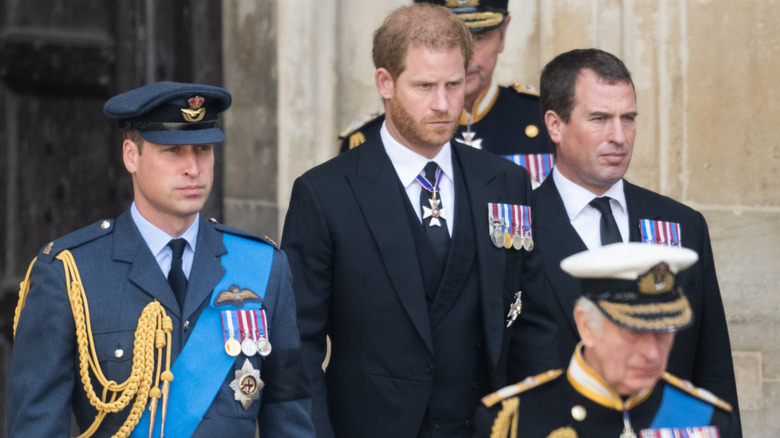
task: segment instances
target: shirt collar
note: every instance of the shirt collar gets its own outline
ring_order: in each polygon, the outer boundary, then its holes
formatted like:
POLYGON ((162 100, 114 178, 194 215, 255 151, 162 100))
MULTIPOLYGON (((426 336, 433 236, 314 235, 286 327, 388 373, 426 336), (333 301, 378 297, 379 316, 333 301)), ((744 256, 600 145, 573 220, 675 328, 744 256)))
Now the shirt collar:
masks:
POLYGON ((420 155, 398 142, 389 132, 386 126, 386 122, 383 122, 380 132, 382 141, 386 152, 392 163, 396 171, 403 186, 407 187, 414 182, 417 176, 424 168, 429 161, 434 161, 442 169, 444 176, 453 181, 452 152, 450 142, 446 142, 437 155, 432 160, 420 155))
MULTIPOLYGON (((154 225, 142 216, 134 203, 131 206, 131 215, 141 235, 155 257, 167 246, 171 239, 175 238, 154 225)), ((194 222, 180 237, 185 239, 194 253, 196 244, 199 227, 199 212, 194 222)))
POLYGON ((624 401, 615 391, 611 389, 603 379, 591 368, 587 364, 584 359, 582 352, 584 347, 582 342, 579 342, 571 359, 567 372, 567 377, 570 383, 575 390, 587 398, 605 407, 620 411, 625 409, 629 410, 645 401, 649 397, 652 392, 652 388, 642 390, 624 401))
MULTIPOLYGON (((574 220, 591 201, 597 196, 591 192, 568 179, 554 166, 552 174, 556 187, 560 194, 570 222, 574 220)), ((623 185, 623 179, 620 179, 601 196, 607 196, 617 201, 624 214, 627 211, 625 195, 623 185)))

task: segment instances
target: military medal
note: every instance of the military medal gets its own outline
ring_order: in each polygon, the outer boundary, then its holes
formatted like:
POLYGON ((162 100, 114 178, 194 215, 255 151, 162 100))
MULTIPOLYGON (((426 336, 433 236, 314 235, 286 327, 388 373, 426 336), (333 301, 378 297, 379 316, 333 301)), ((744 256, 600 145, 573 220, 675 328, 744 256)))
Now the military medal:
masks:
POLYGON ((234 316, 232 311, 221 311, 222 318, 223 330, 223 340, 225 344, 225 350, 228 355, 234 357, 241 353, 241 345, 237 339, 234 336, 235 331, 234 316), (229 338, 230 339, 224 340, 226 332, 229 338))
POLYGON ((514 226, 512 236, 512 247, 516 250, 520 251, 523 247, 523 240, 521 231, 523 222, 522 218, 523 216, 519 213, 520 209, 518 205, 512 205, 512 213, 514 226))
POLYGON ((510 306, 510 310, 507 316, 507 328, 513 325, 517 318, 520 314, 522 309, 522 302, 521 298, 523 292, 519 291, 514 294, 515 302, 510 306))
POLYGON ((619 438, 637 438, 637 436, 633 430, 631 426, 628 414, 628 411, 624 409, 623 414, 624 429, 619 438))
POLYGON ((229 384, 230 388, 234 390, 234 399, 242 404, 243 410, 248 410, 253 401, 258 400, 260 396, 260 390, 264 387, 264 383, 261 379, 259 370, 255 369, 249 359, 246 358, 241 369, 235 371, 235 379, 229 384))
POLYGON ((536 188, 548 177, 552 170, 554 162, 553 154, 535 154, 521 155, 517 155, 503 155, 502 157, 511 161, 520 166, 525 168, 529 174, 532 184, 532 188, 536 188))
POLYGON ((241 350, 243 354, 249 357, 254 356, 258 351, 256 342, 253 338, 253 332, 251 326, 251 311, 242 310, 237 312, 239 316, 239 320, 241 329, 241 350))
POLYGON ((437 194, 440 190, 440 183, 443 173, 440 167, 436 169, 435 183, 432 183, 419 173, 416 178, 421 187, 431 193, 431 198, 428 200, 431 207, 423 205, 423 220, 430 217, 429 226, 441 226, 441 222, 440 219, 446 220, 445 209, 440 206, 440 199, 437 199, 437 194))
POLYGON ((533 250, 534 246, 532 235, 532 227, 531 210, 529 206, 521 206, 523 213, 523 248, 529 252, 533 250))
POLYGON ((492 244, 498 248, 502 248, 504 244, 504 239, 502 230, 505 224, 504 220, 502 217, 502 209, 500 209, 500 204, 496 203, 488 203, 488 218, 490 226, 490 237, 492 244))
POLYGON ((262 333, 259 333, 258 336, 257 347, 260 355, 264 357, 268 356, 271 352, 272 348, 269 338, 268 333, 266 313, 265 309, 260 309, 261 325, 257 328, 262 329, 262 333))
POLYGON ((675 222, 661 221, 646 219, 640 219, 641 242, 658 244, 676 247, 681 247, 681 231, 680 224, 675 222))
POLYGON ((501 208, 503 212, 504 223, 503 232, 503 247, 506 249, 512 249, 512 237, 509 231, 512 229, 512 216, 509 204, 501 204, 501 208))

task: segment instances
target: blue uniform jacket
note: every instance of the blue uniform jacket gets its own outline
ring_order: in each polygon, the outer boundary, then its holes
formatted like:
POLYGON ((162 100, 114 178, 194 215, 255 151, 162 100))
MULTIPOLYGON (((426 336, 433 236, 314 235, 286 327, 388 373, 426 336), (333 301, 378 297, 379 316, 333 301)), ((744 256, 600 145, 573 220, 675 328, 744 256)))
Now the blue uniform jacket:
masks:
MULTIPOLYGON (((134 334, 142 309, 153 300, 159 301, 173 321, 172 342, 172 363, 183 349, 212 293, 226 271, 219 260, 228 251, 221 241, 225 232, 259 240, 240 231, 201 219, 196 249, 182 312, 165 277, 134 223, 128 210, 115 221, 101 221, 54 241, 50 252, 40 252, 31 272, 29 293, 16 330, 7 395, 9 437, 65 437, 69 435, 72 411, 82 432, 93 422, 96 412, 87 399, 79 374, 74 318, 66 289, 63 264, 53 256, 68 248, 75 258, 87 296, 94 340, 100 366, 108 379, 123 383, 131 373, 134 334)), ((227 436, 253 438, 257 422, 264 437, 296 437, 313 436, 309 388, 301 360, 290 272, 285 254, 276 249, 263 305, 267 312, 272 353, 266 359, 256 355, 249 359, 265 383, 259 399, 246 410, 234 398, 234 391, 228 386, 247 358, 239 355, 193 435, 199 437, 227 436)), ((127 417, 128 408, 119 413, 108 415, 94 436, 102 437, 114 434, 127 417)), ((93 375, 92 381, 98 394, 102 390, 93 375)), ((166 435, 175 436, 175 431, 166 430, 166 435)), ((203 365, 208 366, 209 358, 204 356, 203 365)))

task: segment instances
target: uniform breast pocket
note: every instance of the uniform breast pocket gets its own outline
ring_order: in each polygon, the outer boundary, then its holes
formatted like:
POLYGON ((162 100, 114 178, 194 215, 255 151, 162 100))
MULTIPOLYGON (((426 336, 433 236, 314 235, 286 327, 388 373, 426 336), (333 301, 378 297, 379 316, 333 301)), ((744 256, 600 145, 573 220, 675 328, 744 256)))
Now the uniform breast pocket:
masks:
POLYGON ((122 383, 130 377, 132 368, 134 337, 135 331, 128 330, 106 333, 94 334, 93 337, 98 360, 103 374, 108 380, 112 380, 118 383, 122 383))

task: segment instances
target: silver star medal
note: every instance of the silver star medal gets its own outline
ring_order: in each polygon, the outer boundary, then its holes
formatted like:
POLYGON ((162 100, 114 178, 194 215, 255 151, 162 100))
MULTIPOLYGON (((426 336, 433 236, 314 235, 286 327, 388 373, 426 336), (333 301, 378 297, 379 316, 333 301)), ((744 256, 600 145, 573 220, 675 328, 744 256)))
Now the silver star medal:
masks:
POLYGON ((480 138, 474 138, 477 133, 469 131, 463 131, 462 134, 463 139, 457 138, 456 139, 457 142, 473 147, 477 149, 482 149, 481 143, 482 139, 480 138))
POLYGON ((434 198, 436 194, 434 191, 433 197, 429 199, 430 207, 422 205, 423 211, 423 220, 427 218, 431 217, 430 221, 429 226, 441 226, 440 218, 446 220, 445 212, 445 208, 439 208, 440 200, 434 198))
POLYGON ((254 368, 249 359, 245 359, 245 362, 240 370, 235 371, 235 379, 229 384, 230 388, 234 390, 234 399, 240 402, 244 410, 248 410, 253 401, 258 400, 260 395, 260 390, 264 387, 264 383, 260 378, 260 371, 254 368))

